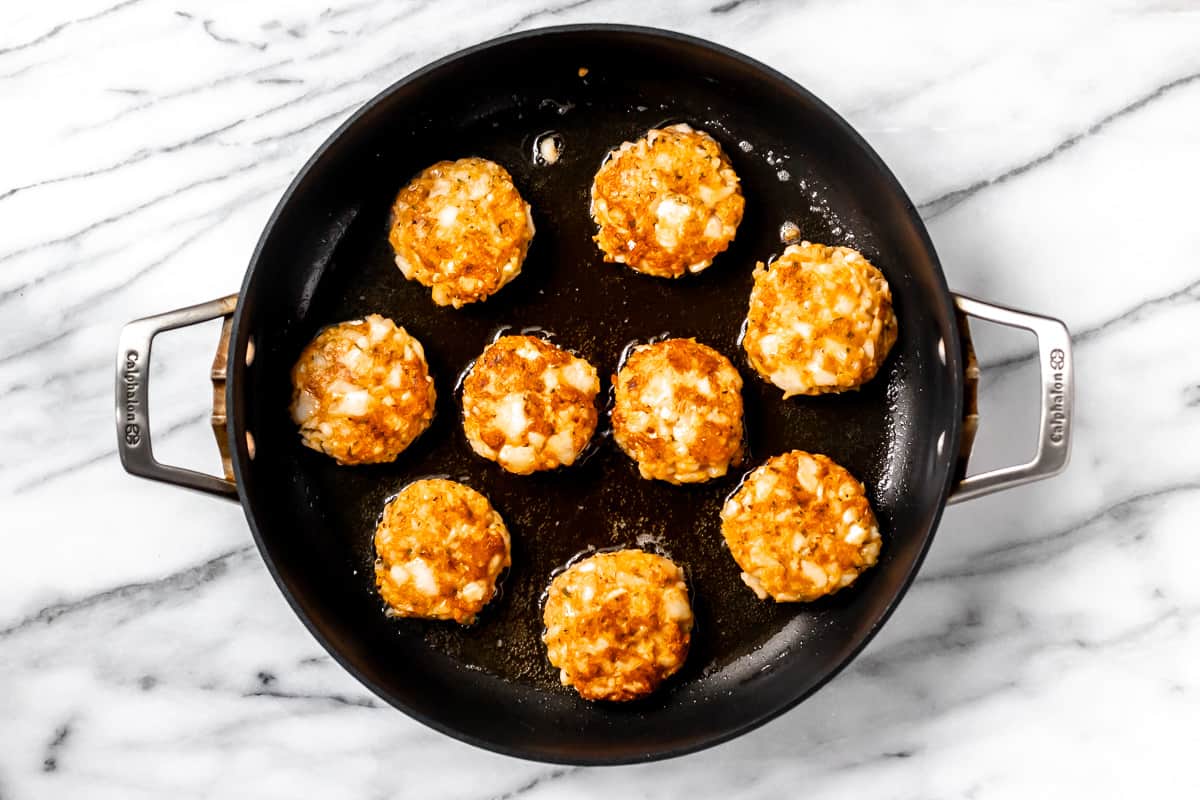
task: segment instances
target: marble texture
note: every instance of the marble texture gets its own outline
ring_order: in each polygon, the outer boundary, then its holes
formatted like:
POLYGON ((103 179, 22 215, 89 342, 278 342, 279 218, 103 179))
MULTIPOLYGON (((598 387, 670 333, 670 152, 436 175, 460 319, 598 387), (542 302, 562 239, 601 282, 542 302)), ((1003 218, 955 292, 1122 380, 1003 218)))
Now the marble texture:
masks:
MULTIPOLYGON (((560 3, 382 2, 59 0, 0 9, 0 77, 5 121, 0 152, 0 740, 0 798, 384 797, 457 798, 721 797, 944 798, 1198 796, 1200 776, 1190 763, 1200 736, 1200 362, 1194 345, 1200 329, 1200 2, 950 2, 833 2, 568 0, 560 3), (235 291, 257 236, 284 186, 318 144, 358 105, 412 69, 461 47, 508 31, 579 21, 623 21, 681 29, 735 47, 794 76, 845 115, 890 163, 925 216, 954 289, 1064 318, 1076 335, 1078 385, 1073 465, 1062 477, 950 509, 917 584, 883 632, 844 674, 803 706, 750 735, 702 754, 645 766, 582 770, 515 761, 460 745, 384 707, 327 658, 286 606, 253 548, 239 507, 125 476, 113 450, 111 361, 120 323, 235 291)), ((208 326, 159 340, 154 367, 155 443, 162 459, 215 470, 205 379, 216 329, 208 326)), ((1026 338, 979 332, 985 370, 977 464, 983 467, 1017 459, 1032 447, 1036 374, 1026 338)))

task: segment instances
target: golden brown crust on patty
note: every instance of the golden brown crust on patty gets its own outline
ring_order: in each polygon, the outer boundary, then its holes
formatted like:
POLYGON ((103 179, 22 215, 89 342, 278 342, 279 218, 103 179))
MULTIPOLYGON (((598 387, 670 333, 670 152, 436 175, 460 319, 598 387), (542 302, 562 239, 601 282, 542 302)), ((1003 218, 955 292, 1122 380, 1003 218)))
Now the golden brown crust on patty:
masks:
POLYGON ((519 475, 573 464, 590 439, 596 427, 598 415, 594 401, 600 387, 596 370, 586 361, 539 337, 524 335, 502 336, 483 351, 464 380, 462 397, 464 430, 474 452, 519 475))
POLYGON ((637 549, 598 554, 573 565, 553 579, 548 591, 544 613, 545 630, 543 636, 551 663, 560 670, 560 679, 588 700, 626 701, 650 693, 684 664, 689 644, 693 617, 683 572, 671 560, 637 549))
POLYGON ((703 482, 725 474, 730 464, 740 462, 743 449, 743 425, 742 380, 736 369, 721 353, 692 339, 671 339, 635 348, 614 379, 616 399, 612 413, 613 437, 622 450, 637 462, 643 477, 677 483, 703 482))
POLYGON ((484 496, 462 484, 442 479, 427 479, 408 484, 385 508, 374 537, 377 558, 375 567, 376 585, 391 615, 453 620, 468 625, 495 594, 497 577, 510 565, 510 536, 502 520, 484 496))
POLYGON ((672 278, 703 270, 732 242, 743 214, 744 202, 736 173, 718 143, 708 135, 683 124, 651 130, 639 140, 622 144, 605 162, 595 176, 591 192, 591 214, 600 228, 594 238, 608 261, 622 263, 649 275, 672 278))
POLYGON ((324 329, 305 347, 292 370, 293 395, 290 410, 304 445, 334 457, 341 464, 367 464, 393 461, 431 423, 436 396, 421 344, 390 319, 371 314, 363 320, 348 321, 324 329))
POLYGON ((395 201, 389 239, 396 255, 396 263, 406 277, 431 288, 435 304, 457 307, 488 298, 518 275, 534 232, 529 205, 522 199, 506 169, 480 157, 438 162, 421 173, 400 191, 395 201))
POLYGON ((842 467, 823 455, 794 451, 773 457, 751 473, 721 510, 722 531, 733 557, 743 571, 743 579, 762 599, 769 595, 778 601, 810 601, 839 590, 854 581, 861 572, 877 563, 882 542, 876 519, 867 500, 863 485, 842 467))
POLYGON ((787 247, 781 257, 766 267, 760 262, 755 270, 743 347, 752 366, 765 378, 784 390, 786 397, 801 394, 810 395, 856 389, 874 377, 896 341, 897 329, 890 289, 882 273, 855 250, 805 242, 787 247))

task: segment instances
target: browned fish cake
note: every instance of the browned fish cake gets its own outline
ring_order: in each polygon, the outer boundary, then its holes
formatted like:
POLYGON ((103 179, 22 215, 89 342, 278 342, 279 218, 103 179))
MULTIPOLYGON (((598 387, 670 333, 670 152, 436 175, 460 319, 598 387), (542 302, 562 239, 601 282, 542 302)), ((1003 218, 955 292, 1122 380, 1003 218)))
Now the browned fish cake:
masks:
POLYGON ((502 336, 483 351, 464 380, 462 398, 464 431, 474 452, 497 463, 510 473, 525 474, 573 464, 590 439, 596 427, 598 413, 594 402, 600 386, 595 368, 586 361, 534 335, 502 336))
POLYGON ((851 584, 861 572, 877 563, 882 541, 875 517, 865 495, 865 488, 848 471, 823 455, 816 455, 797 450, 773 457, 752 472, 721 510, 722 531, 733 557, 743 571, 742 579, 762 600, 771 595, 778 602, 815 600, 851 584))
POLYGON ((765 378, 785 391, 785 397, 836 392, 858 388, 876 375, 897 338, 897 322, 893 312, 890 288, 882 273, 853 249, 805 242, 787 247, 781 257, 769 265, 757 264, 749 304, 748 321, 743 345, 752 366, 765 378))
POLYGON ((637 141, 623 143, 598 170, 591 189, 591 213, 599 229, 594 239, 609 262, 623 263, 644 274, 672 278, 705 269, 733 240, 743 215, 744 201, 736 172, 715 139, 682 123, 662 129, 653 129, 637 141))
POLYGON ((468 625, 495 595, 497 578, 510 564, 510 536, 501 517, 483 495, 462 484, 442 479, 427 479, 411 483, 386 505, 373 540, 377 557, 375 567, 376 585, 392 616, 453 620, 468 625))
POLYGON ((348 321, 324 329, 305 347, 292 370, 293 395, 290 410, 304 445, 332 456, 340 465, 391 462, 431 423, 437 394, 420 343, 390 319, 371 314, 363 320, 348 321))
POLYGON ((693 617, 683 571, 669 559, 636 549, 594 555, 569 567, 552 580, 545 603, 543 640, 551 663, 560 670, 560 682, 573 688, 587 700, 627 701, 650 693, 684 664, 689 646, 693 617))
POLYGON ((397 265, 405 277, 431 288, 433 301, 439 305, 461 306, 486 299, 518 275, 535 230, 528 204, 522 199, 506 169, 482 158, 466 158, 455 161, 442 161, 424 170, 400 191, 393 206, 393 219, 389 236, 397 265))
POLYGON ((721 353, 692 339, 671 339, 635 348, 615 377, 615 402, 612 413, 613 437, 622 450, 637 462, 642 477, 680 484, 702 482, 726 474, 731 463, 740 463, 743 450, 743 426, 742 379, 734 366, 721 353))

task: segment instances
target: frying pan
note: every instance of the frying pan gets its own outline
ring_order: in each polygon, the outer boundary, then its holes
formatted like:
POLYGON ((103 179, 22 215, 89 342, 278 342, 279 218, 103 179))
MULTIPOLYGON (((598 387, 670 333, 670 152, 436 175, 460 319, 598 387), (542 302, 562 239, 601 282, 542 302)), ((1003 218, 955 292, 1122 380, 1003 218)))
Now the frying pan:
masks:
POLYGON ((322 145, 286 191, 263 232, 238 295, 130 323, 122 333, 117 360, 117 424, 122 462, 131 473, 240 501, 264 561, 296 613, 337 661, 379 697, 430 726, 472 744, 516 756, 578 765, 654 760, 701 749, 748 731, 803 700, 841 670, 879 630, 915 576, 945 504, 1055 474, 1065 466, 1069 450, 1072 367, 1068 334, 1061 322, 952 295, 921 219, 894 176, 848 124, 809 92, 782 75, 729 49, 675 33, 627 26, 585 25, 524 32, 465 49, 403 79, 363 106, 322 145), (729 355, 744 377, 749 469, 794 447, 830 455, 865 482, 885 539, 880 562, 846 590, 811 604, 762 603, 744 586, 719 534, 718 509, 740 476, 684 488, 641 479, 603 426, 582 465, 521 478, 471 454, 458 421, 457 378, 498 330, 542 328, 610 376, 625 345, 660 335, 693 336, 729 355), (880 375, 858 392, 786 401, 748 367, 738 341, 754 264, 782 251, 780 227, 793 222, 807 240, 855 247, 884 271, 893 291, 900 336, 880 375), (540 642, 540 597, 554 570, 582 551, 637 545, 666 553, 685 567, 694 596, 696 624, 688 663, 662 690, 632 704, 588 704, 558 683, 540 642), (602 262, 587 209, 590 179, 610 149, 656 125, 686 121, 719 140, 742 179, 747 209, 734 244, 703 273, 668 282, 602 262), (390 316, 423 341, 439 393, 435 422, 394 464, 346 467, 303 447, 288 414, 289 370, 301 349, 323 326, 374 312, 390 316), (458 310, 434 307, 425 288, 401 278, 386 239, 390 201, 410 176, 437 160, 483 156, 505 166, 532 207, 537 231, 521 276, 490 300, 458 310), (372 531, 385 501, 409 480, 445 474, 485 493, 513 532, 513 566, 496 598, 472 627, 385 617, 372 583, 372 531), (1043 389, 1037 456, 1026 464, 963 478, 974 427, 974 367, 964 315, 1031 329, 1038 337, 1043 389), (214 425, 227 468, 224 479, 162 464, 152 456, 147 400, 151 342, 156 333, 218 317, 227 318, 214 375, 214 425), (547 133, 559 135, 563 154, 553 166, 536 162, 533 144, 547 133))

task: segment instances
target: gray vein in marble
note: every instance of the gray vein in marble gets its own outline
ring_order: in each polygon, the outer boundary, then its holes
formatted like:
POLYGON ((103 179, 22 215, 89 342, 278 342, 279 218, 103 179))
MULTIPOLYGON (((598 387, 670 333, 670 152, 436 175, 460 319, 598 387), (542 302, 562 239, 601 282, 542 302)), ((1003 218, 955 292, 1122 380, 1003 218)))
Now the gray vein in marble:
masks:
POLYGON ((886 752, 882 754, 882 757, 886 759, 904 759, 911 758, 919 752, 919 749, 915 750, 903 750, 891 752, 886 752))
POLYGON ((361 10, 374 6, 376 4, 371 0, 367 0, 367 2, 354 3, 343 5, 337 8, 331 7, 327 8, 321 12, 320 19, 336 19, 341 18, 361 10))
POLYGON ((996 574, 1029 565, 1063 553, 1078 538, 1095 524, 1107 519, 1121 519, 1124 515, 1149 503, 1155 503, 1173 496, 1200 491, 1200 480, 1164 486, 1142 492, 1109 504, 1078 521, 1060 529, 1023 540, 1015 541, 974 554, 971 559, 971 566, 942 572, 923 572, 917 580, 921 583, 931 583, 996 574))
POLYGON ((1080 329, 1072 334, 1072 340, 1076 343, 1085 342, 1101 336, 1113 329, 1121 327, 1126 322, 1143 319, 1143 312, 1162 306, 1173 306, 1180 300, 1200 301, 1200 277, 1180 288, 1164 294, 1140 302, 1128 310, 1095 325, 1080 329))
POLYGON ((919 205, 919 210, 927 221, 938 217, 984 190, 1025 174, 1041 166, 1103 130, 1116 121, 1139 110, 1176 89, 1189 85, 1200 78, 1200 72, 1195 72, 1170 81, 1103 117, 1085 130, 1068 137, 1049 150, 996 176, 978 181, 966 187, 945 193, 919 205))
POLYGON ((881 112, 888 112, 920 97, 924 94, 945 85, 951 81, 960 81, 966 76, 970 76, 991 63, 996 56, 995 51, 986 51, 969 61, 956 66, 954 70, 940 73, 896 92, 890 92, 853 107, 848 107, 845 112, 838 112, 848 119, 866 115, 877 118, 884 116, 881 112))
POLYGON ((219 205, 209 213, 193 218, 193 221, 207 221, 207 224, 178 240, 162 256, 142 265, 107 288, 88 294, 74 304, 66 307, 63 313, 67 318, 121 291, 140 279, 172 261, 180 250, 215 231, 232 218, 241 208, 278 191, 277 185, 272 184, 245 192, 234 196, 230 202, 219 205))
MULTIPOLYGON (((1167 293, 1141 301, 1130 308, 1101 322, 1088 327, 1072 330, 1071 334, 1072 344, 1076 346, 1103 336, 1113 330, 1122 328, 1126 323, 1139 321, 1145 318, 1144 313, 1162 307, 1171 307, 1182 301, 1200 301, 1200 277, 1179 288, 1167 293)), ((980 365, 985 378, 995 377, 994 373, 1029 361, 1037 356, 1037 349, 1030 349, 1009 357, 990 362, 984 362, 980 365), (994 375, 988 376, 989 370, 994 375)))
MULTIPOLYGON (((12 188, 0 194, 0 201, 26 190, 88 178, 116 171, 159 155, 173 153, 206 141, 251 122, 260 120, 303 101, 326 95, 362 82, 370 77, 393 69, 397 64, 413 58, 414 54, 406 52, 365 73, 346 80, 312 89, 257 113, 161 147, 141 149, 121 161, 94 169, 55 177, 12 188)), ((243 174, 240 168, 224 174, 199 180, 158 196, 134 207, 94 222, 66 236, 44 241, 0 255, 0 263, 49 247, 71 242, 102 227, 121 220, 164 200, 201 186, 222 181, 243 174)), ((362 100, 356 100, 335 112, 327 114, 296 129, 255 140, 256 145, 285 139, 339 117, 361 105, 362 100)), ((35 279, 0 293, 0 303, 19 291, 38 284, 69 269, 73 265, 69 264, 61 268, 45 271, 35 279)), ((260 166, 280 158, 284 154, 256 158, 246 166, 260 166)), ((196 89, 202 90, 218 83, 212 82, 196 89)), ((132 109, 150 107, 157 100, 132 109)), ((241 79, 245 74, 240 74, 229 79, 241 79)), ((288 63, 290 58, 271 66, 288 63)), ((126 113, 122 111, 108 122, 126 113)), ((325 52, 332 52, 339 48, 330 48, 325 52)))
POLYGON ((310 666, 321 665, 326 663, 331 659, 325 655, 320 656, 314 656, 301 659, 298 663, 299 666, 310 666))
MULTIPOLYGON (((324 716, 330 713, 337 713, 341 707, 334 705, 307 703, 293 704, 273 705, 268 714, 257 708, 246 712, 244 716, 235 716, 225 723, 205 728, 202 735, 216 739, 232 734, 245 733, 248 728, 265 727, 283 721, 293 722, 298 718, 317 716, 324 716)), ((246 698, 247 702, 251 702, 252 698, 246 698)))
POLYGON ((330 703, 336 705, 374 709, 385 707, 380 703, 367 696, 356 697, 340 694, 333 694, 290 692, 278 689, 262 688, 261 689, 245 692, 241 696, 247 698, 262 697, 278 699, 308 701, 330 703))
POLYGON ((913 746, 895 750, 874 751, 861 757, 839 759, 834 763, 825 765, 829 769, 848 770, 882 762, 910 759, 925 753, 925 748, 913 746))
MULTIPOLYGON (((313 88, 283 102, 267 107, 261 111, 221 126, 170 144, 155 148, 144 148, 117 162, 91 170, 57 176, 10 189, 0 193, 0 201, 18 193, 40 187, 93 177, 121 169, 159 155, 172 153, 206 141, 250 122, 258 121, 303 101, 326 95, 337 90, 357 84, 372 76, 391 69, 397 64, 412 57, 414 53, 406 52, 365 73, 343 81, 313 88)), ((79 132, 101 128, 127 115, 159 104, 163 101, 189 95, 228 83, 235 82, 294 62, 293 58, 287 58, 244 72, 235 73, 200 85, 173 92, 158 94, 151 100, 125 109, 94 125, 73 130, 79 132)), ((338 52, 342 47, 329 47, 311 54, 313 60, 338 52)), ((0 256, 0 262, 25 253, 32 247, 0 256)), ((88 227, 65 239, 55 240, 47 244, 60 243, 92 229, 88 227)), ((361 102, 348 107, 357 107, 361 102)))
POLYGON ((253 141, 254 146, 279 142, 308 131, 319 126, 338 119, 343 119, 363 105, 363 101, 356 100, 332 112, 317 118, 297 128, 288 130, 262 137, 253 141))
MULTIPOLYGON (((144 691, 151 691, 162 685, 176 688, 185 687, 190 689, 224 695, 235 695, 241 698, 286 701, 279 705, 304 704, 329 707, 335 709, 339 707, 371 709, 386 709, 390 707, 365 690, 357 695, 335 692, 285 690, 277 685, 279 679, 272 673, 260 671, 256 675, 257 684, 255 688, 249 689, 225 683, 206 682, 201 684, 189 684, 181 682, 161 683, 159 679, 151 675, 144 675, 138 678, 137 685, 144 691)), ((297 666, 314 660, 309 658, 301 661, 297 666)), ((322 664, 330 659, 325 657, 318 660, 322 664)), ((331 664, 331 668, 341 669, 331 664)))
MULTIPOLYGON (((283 706, 302 704, 313 706, 323 706, 335 709, 339 707, 373 709, 388 709, 387 705, 365 690, 358 695, 335 692, 285 690, 277 686, 278 678, 272 673, 260 670, 255 677, 257 682, 254 689, 247 689, 242 686, 223 682, 219 683, 208 680, 198 683, 174 680, 164 680, 152 674, 142 674, 132 683, 143 692, 150 692, 162 688, 186 689, 227 696, 235 696, 245 699, 259 699, 285 701, 276 705, 283 706)), ((313 663, 326 664, 329 660, 328 656, 303 658, 295 665, 300 667, 313 663)), ((105 682, 120 686, 130 685, 128 681, 108 675, 105 682)), ((341 668, 329 663, 331 670, 341 668)))
MULTIPOLYGON (((67 128, 66 132, 71 135, 99 130, 130 115, 162 104, 167 101, 179 99, 222 86, 258 76, 263 73, 270 72, 280 67, 288 66, 296 63, 296 59, 288 57, 250 69, 221 76, 210 81, 176 90, 158 93, 151 93, 139 90, 141 95, 148 97, 146 101, 129 106, 101 120, 84 125, 67 128)), ((317 59, 334 52, 340 48, 333 47, 315 51, 310 55, 310 59, 317 59)))
POLYGON ((516 787, 501 794, 489 795, 487 800, 513 800, 547 784, 555 782, 581 771, 581 767, 563 767, 550 770, 534 777, 528 781, 516 787))
POLYGON ((72 732, 72 722, 68 720, 56 729, 53 737, 46 747, 42 765, 42 772, 54 772, 58 767, 60 752, 69 739, 72 732))
POLYGON ((0 47, 0 56, 27 49, 43 43, 52 39, 67 29, 71 27, 96 20, 109 15, 122 9, 140 2, 140 0, 122 0, 124 1, 94 14, 57 24, 46 32, 34 38, 23 43, 6 47, 0 47))
MULTIPOLYGON (((238 120, 228 124, 158 148, 143 148, 124 159, 95 169, 59 176, 12 188, 0 194, 0 201, 27 190, 93 177, 113 172, 159 155, 172 153, 203 142, 252 120, 256 119, 290 105, 290 101, 281 106, 271 107, 257 115, 238 120)), ((120 216, 102 220, 67 237, 44 242, 37 245, 8 252, 0 257, 1 262, 46 246, 66 242, 93 229, 100 224, 122 218, 120 216)))
POLYGON ((1051 647, 1068 647, 1073 649, 1089 651, 1101 651, 1126 644, 1135 643, 1150 633, 1172 622, 1178 622, 1185 626, 1190 625, 1193 619, 1200 615, 1200 609, 1187 607, 1175 606, 1167 609, 1150 619, 1111 636, 1098 639, 1088 639, 1081 637, 1075 637, 1063 642, 1052 644, 1051 647))
POLYGON ((249 47, 253 49, 261 51, 266 49, 268 45, 266 42, 254 42, 220 34, 215 29, 216 21, 212 19, 205 19, 202 23, 202 27, 205 33, 216 42, 226 44, 242 47, 249 47))
MULTIPOLYGON (((112 458, 117 453, 114 447, 54 468, 50 470, 36 475, 15 485, 12 490, 12 495, 20 495, 60 478, 68 476, 78 469, 94 465, 112 458)), ((188 420, 189 425, 198 423, 206 414, 188 420)))
POLYGON ((0 80, 8 80, 20 77, 33 70, 44 65, 49 62, 34 62, 13 71, 0 74, 0 80))
POLYGON ((1043 647, 1059 649, 1066 649, 1092 651, 1103 651, 1138 642, 1173 622, 1177 622, 1184 626, 1189 626, 1200 614, 1200 608, 1192 607, 1175 606, 1165 610, 1149 619, 1142 621, 1110 636, 1090 639, 1080 636, 1070 636, 1063 639, 1042 643, 1043 647))
POLYGON ((216 580, 226 574, 231 567, 253 563, 252 554, 256 552, 254 545, 245 545, 222 553, 198 564, 154 580, 125 584, 77 599, 47 606, 28 616, 0 629, 0 640, 7 639, 34 628, 52 625, 60 618, 111 603, 139 600, 154 606, 168 595, 192 590, 202 585, 216 580))
MULTIPOLYGON (((999 625, 994 621, 985 628, 979 607, 969 607, 936 631, 908 638, 860 656, 852 665, 851 671, 872 678, 880 678, 907 669, 914 663, 942 657, 953 652, 964 653, 985 644, 997 644, 1030 628, 1030 620, 1021 616, 1006 625, 999 625)), ((1003 678, 996 689, 1011 685, 1011 678, 1003 678)))
MULTIPOLYGON (((177 197, 194 189, 242 176, 240 171, 235 170, 224 174, 202 179, 162 194, 117 213, 91 223, 79 230, 64 237, 42 241, 0 257, 0 263, 22 255, 60 245, 72 243, 92 232, 133 216, 166 200, 177 197)), ((42 285, 83 265, 77 260, 67 259, 61 267, 42 270, 36 277, 0 292, 0 304, 21 296, 27 291, 42 285)), ((206 219, 218 215, 222 222, 243 206, 274 190, 274 186, 257 193, 244 193, 219 206, 212 212, 196 219, 206 219)), ((30 348, 1 358, 0 363, 17 356, 26 355, 73 333, 74 328, 62 327, 49 339, 44 339, 30 348)), ((178 251, 170 251, 167 256, 139 269, 134 277, 143 275, 170 259, 178 251)), ((267 157, 256 161, 260 165, 273 159, 267 157)), ((189 243, 199 237, 190 237, 181 244, 189 243)), ((85 299, 85 304, 92 302, 97 296, 85 299)))
MULTIPOLYGON (((24 392, 46 391, 58 385, 93 377, 99 368, 97 363, 85 363, 68 368, 55 370, 53 366, 41 376, 41 380, 36 383, 10 383, 0 388, 0 400, 24 392)), ((10 354, 0 358, 0 365, 21 357, 21 354, 10 354)), ((65 396, 60 393, 55 395, 61 400, 77 400, 86 398, 69 394, 65 396)), ((108 397, 113 387, 105 385, 103 394, 89 395, 93 397, 108 397)))
POLYGON ((527 23, 539 18, 548 16, 553 17, 590 4, 594 0, 576 0, 557 6, 550 6, 534 10, 520 17, 513 23, 501 31, 502 35, 514 32, 521 28, 527 23))
MULTIPOLYGON (((1140 641, 1174 621, 1187 625, 1200 614, 1200 609, 1171 606, 1147 619, 1141 620, 1109 636, 1090 638, 1066 629, 1065 625, 1058 626, 1063 634, 1045 636, 1034 630, 1035 623, 1023 614, 1015 615, 1015 621, 985 624, 980 620, 956 618, 936 632, 909 638, 859 657, 848 670, 848 674, 880 679, 890 679, 902 674, 920 684, 929 677, 914 669, 914 665, 937 661, 950 656, 966 657, 985 647, 999 647, 1024 634, 1035 636, 1036 640, 1028 641, 1004 657, 1016 665, 1023 663, 1029 655, 1051 649, 1066 649, 1098 652, 1140 641)), ((962 706, 987 699, 1000 692, 1019 689, 1022 681, 1011 670, 997 670, 995 675, 984 687, 938 704, 939 711, 962 706)), ((897 691, 906 691, 904 683, 892 686, 897 691)))
MULTIPOLYGON (((56 479, 67 476, 81 468, 101 462, 117 455, 115 446, 73 461, 57 466, 45 472, 33 476, 13 486, 12 494, 17 495, 26 493, 56 479)), ((152 429, 152 436, 163 439, 181 430, 198 425, 210 418, 211 410, 207 408, 203 412, 187 416, 161 429, 152 429)))
MULTIPOLYGON (((64 237, 44 241, 0 257, 0 263, 27 253, 63 244, 69 244, 94 231, 133 216, 166 200, 178 197, 195 189, 245 176, 240 168, 226 173, 197 180, 159 195, 115 214, 89 224, 83 228, 64 237)), ((218 218, 216 222, 203 229, 199 234, 187 237, 178 244, 185 245, 227 220, 243 207, 278 189, 276 183, 257 191, 245 192, 218 206, 209 213, 191 220, 218 218)), ((0 304, 5 302, 83 265, 75 260, 66 260, 63 266, 44 270, 34 278, 0 292, 0 304)), ((166 262, 179 251, 175 248, 159 259, 138 269, 132 278, 141 277, 166 262)), ((257 167, 278 160, 281 156, 264 156, 246 164, 244 168, 257 167)), ((74 329, 64 326, 54 336, 54 341, 70 335, 74 329)), ((88 305, 106 294, 102 292, 84 299, 82 305, 88 305)), ((31 350, 26 350, 16 355, 27 355, 31 350)), ((43 340, 42 345, 49 344, 53 340, 43 340)), ((41 345, 34 345, 32 350, 39 350, 41 345)), ((14 356, 8 355, 0 363, 14 356)))
MULTIPOLYGON (((0 366, 20 359, 52 346, 72 335, 70 330, 61 330, 53 334, 43 334, 35 340, 34 344, 0 355, 0 366)), ((13 295, 20 295, 24 290, 14 290, 13 295)), ((0 301, 6 298, 0 293, 0 301)))
MULTIPOLYGON (((80 127, 66 128, 69 134, 99 130, 127 116, 158 105, 164 102, 192 95, 228 84, 255 77, 278 68, 295 64, 296 58, 286 58, 210 80, 204 83, 173 91, 162 92, 151 96, 149 100, 121 110, 105 119, 80 127)), ((295 103, 361 82, 374 75, 387 70, 415 54, 405 53, 369 71, 339 83, 321 87, 295 97, 280 106, 269 109, 264 113, 240 121, 258 119, 268 113, 288 107, 295 103)), ((306 54, 304 61, 308 64, 342 52, 344 44, 335 44, 306 54)), ((372 33, 376 34, 391 25, 405 20, 409 14, 398 14, 387 22, 372 27, 372 33)), ((354 10, 374 4, 344 7, 338 14, 354 10)), ((427 4, 416 4, 410 14, 424 10, 427 4)), ((304 80, 288 80, 288 83, 305 84, 304 80)), ((58 178, 42 182, 59 182, 58 178)), ((190 19, 190 14, 179 14, 190 19)), ((0 194, 0 199, 4 199, 7 194, 0 194)))

